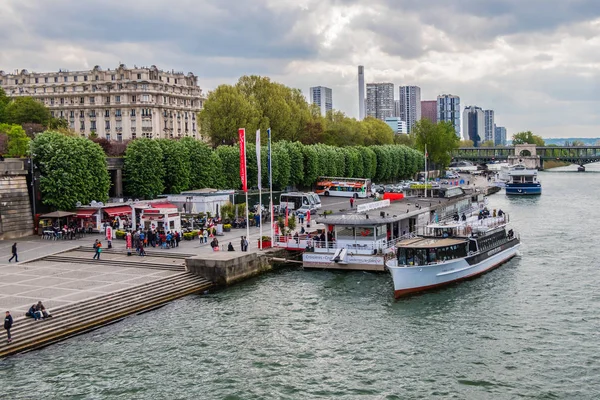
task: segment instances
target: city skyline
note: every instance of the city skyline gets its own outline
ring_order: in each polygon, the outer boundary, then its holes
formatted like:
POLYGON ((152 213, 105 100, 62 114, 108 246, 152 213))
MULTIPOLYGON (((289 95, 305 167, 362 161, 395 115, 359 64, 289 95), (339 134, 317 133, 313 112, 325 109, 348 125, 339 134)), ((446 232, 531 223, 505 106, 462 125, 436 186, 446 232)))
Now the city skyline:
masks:
POLYGON ((123 63, 127 65, 155 65, 159 67, 193 72, 206 93, 221 84, 232 84, 242 75, 262 75, 305 92, 316 84, 326 85, 336 92, 336 109, 358 119, 357 65, 365 65, 365 82, 391 82, 422 87, 422 99, 433 99, 442 93, 455 93, 467 104, 482 104, 496 111, 509 132, 529 130, 543 137, 595 137, 600 123, 595 111, 598 99, 593 89, 600 80, 595 55, 600 48, 599 33, 600 4, 588 0, 544 2, 544 19, 538 16, 539 3, 518 3, 502 0, 490 4, 468 0, 466 5, 433 0, 425 6, 417 3, 385 0, 339 2, 332 0, 279 1, 275 2, 239 0, 234 14, 228 10, 228 4, 211 0, 201 0, 192 7, 186 2, 175 0, 169 4, 169 13, 157 0, 121 2, 111 0, 79 2, 64 0, 54 2, 6 0, 3 4, 5 20, 1 27, 0 69, 9 73, 19 68, 37 72, 92 69, 95 64, 105 68, 123 63), (453 21, 462 20, 460 29, 453 21))

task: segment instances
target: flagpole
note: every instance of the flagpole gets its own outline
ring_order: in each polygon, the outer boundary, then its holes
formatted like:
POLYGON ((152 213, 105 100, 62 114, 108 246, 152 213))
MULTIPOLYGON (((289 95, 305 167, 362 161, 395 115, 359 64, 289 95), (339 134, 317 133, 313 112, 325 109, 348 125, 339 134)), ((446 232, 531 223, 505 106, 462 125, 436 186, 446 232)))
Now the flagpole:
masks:
POLYGON ((427 189, 428 179, 427 160, 427 148, 425 143, 425 154, 424 152, 425 160, 425 198, 427 198, 427 189))
POLYGON ((258 177, 259 199, 259 236, 259 249, 262 250, 262 237, 263 233, 262 212, 262 195, 261 158, 261 145, 260 128, 256 133, 256 149, 258 172, 258 177))
POLYGON ((271 245, 274 246, 274 218, 273 201, 272 178, 272 165, 271 158, 272 160, 271 149, 271 128, 267 128, 268 136, 268 169, 269 173, 270 207, 270 213, 271 235, 271 245))
POLYGON ((240 175, 243 189, 245 193, 245 201, 246 223, 246 230, 247 232, 246 239, 250 244, 249 225, 249 214, 248 201, 247 178, 247 168, 246 153, 246 149, 245 128, 240 128, 238 131, 240 146, 240 175))

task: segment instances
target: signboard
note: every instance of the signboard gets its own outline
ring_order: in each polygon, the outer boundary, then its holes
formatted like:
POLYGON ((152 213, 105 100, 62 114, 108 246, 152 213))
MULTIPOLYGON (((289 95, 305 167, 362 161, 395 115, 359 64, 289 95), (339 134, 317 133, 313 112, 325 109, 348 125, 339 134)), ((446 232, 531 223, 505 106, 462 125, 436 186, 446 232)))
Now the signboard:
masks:
MULTIPOLYGON (((384 257, 372 256, 349 255, 345 257, 345 263, 350 264, 380 265, 383 266, 384 264, 384 257)), ((333 254, 325 254, 303 253, 303 262, 313 264, 321 264, 325 265, 335 263, 331 259, 333 258, 333 254)))
POLYGON ((378 209, 390 206, 390 200, 385 200, 377 201, 369 203, 357 205, 357 212, 364 212, 378 209))

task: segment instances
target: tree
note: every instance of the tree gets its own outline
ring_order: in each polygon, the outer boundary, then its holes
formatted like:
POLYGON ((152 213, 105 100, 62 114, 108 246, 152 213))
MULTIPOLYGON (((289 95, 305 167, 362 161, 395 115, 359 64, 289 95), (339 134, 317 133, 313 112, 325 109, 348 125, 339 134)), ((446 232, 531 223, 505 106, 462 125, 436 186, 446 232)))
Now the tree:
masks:
POLYGON ((132 196, 147 199, 151 199, 164 192, 164 184, 165 170, 163 162, 163 154, 161 146, 156 140, 144 138, 140 138, 130 142, 127 147, 124 158, 124 180, 125 192, 132 196))
POLYGON ((474 142, 471 140, 460 140, 459 145, 459 147, 474 147, 474 142))
POLYGON ((0 134, 5 134, 7 138, 7 149, 6 155, 9 157, 23 157, 28 153, 29 149, 30 140, 27 135, 24 129, 19 125, 0 124, 0 134))
POLYGON ((545 146, 545 141, 539 136, 535 135, 530 131, 523 131, 525 132, 520 132, 513 135, 513 139, 512 141, 513 145, 520 144, 533 144, 537 146, 545 146))
POLYGON ((13 100, 5 107, 4 111, 6 122, 21 125, 27 123, 36 123, 47 127, 52 118, 49 110, 41 103, 30 97, 18 97, 13 100))
POLYGON ((187 137, 181 140, 181 143, 185 145, 189 153, 190 167, 190 181, 189 185, 190 189, 213 188, 219 187, 215 179, 218 174, 217 166, 211 161, 212 150, 206 143, 187 137))
POLYGON ((398 134, 394 135, 394 144, 400 145, 404 145, 410 148, 414 148, 416 143, 416 139, 415 134, 411 133, 409 134, 398 134))
POLYGON ((571 144, 571 146, 576 147, 581 147, 587 145, 582 141, 578 140, 574 140, 571 144))
POLYGON ((5 91, 0 87, 0 123, 2 123, 7 122, 5 112, 6 107, 9 103, 10 102, 10 98, 6 95, 5 91))
POLYGON ((84 138, 69 137, 56 132, 49 131, 38 135, 33 141, 32 150, 34 161, 40 173, 40 187, 43 203, 57 209, 70 210, 75 208, 77 202, 88 204, 93 201, 107 201, 110 181, 106 163, 106 157, 100 146, 84 138))
POLYGON ((375 145, 379 145, 392 144, 394 139, 394 132, 392 128, 383 121, 379 119, 371 117, 367 117, 360 123, 366 127, 366 135, 364 135, 364 145, 368 146, 375 145))
POLYGON ((239 128, 246 128, 246 132, 253 132, 258 128, 260 120, 260 116, 259 112, 253 103, 236 87, 228 85, 220 85, 214 91, 210 92, 202 110, 199 114, 199 121, 201 133, 210 139, 213 146, 234 144, 237 140, 239 128))
POLYGON ((495 145, 493 140, 489 140, 482 142, 479 147, 494 147, 495 145))
POLYGON ((189 189, 190 181, 190 171, 191 167, 190 160, 190 155, 187 146, 183 143, 179 141, 168 139, 159 139, 158 142, 162 149, 162 160, 165 172, 165 178, 164 185, 166 193, 178 194, 189 189))
POLYGON ((441 122, 434 124, 430 121, 426 119, 422 119, 415 124, 413 128, 416 138, 416 147, 422 154, 427 147, 428 159, 434 163, 437 168, 442 169, 446 168, 450 164, 451 158, 451 153, 458 148, 459 142, 459 138, 456 136, 454 128, 451 122, 441 122))

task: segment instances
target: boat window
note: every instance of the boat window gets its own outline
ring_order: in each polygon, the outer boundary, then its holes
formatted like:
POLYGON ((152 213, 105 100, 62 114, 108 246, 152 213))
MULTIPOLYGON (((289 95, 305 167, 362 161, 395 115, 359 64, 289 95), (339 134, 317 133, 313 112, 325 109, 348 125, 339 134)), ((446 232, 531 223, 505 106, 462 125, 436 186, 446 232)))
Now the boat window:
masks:
POLYGON ((407 249, 403 248, 399 248, 397 252, 398 265, 406 265, 407 263, 407 249))
POLYGON ((385 239, 387 236, 387 229, 386 225, 381 225, 376 227, 376 235, 377 239, 385 239))
POLYGON ((416 249, 415 254, 414 264, 417 265, 426 265, 427 263, 427 249, 416 249))
POLYGON ((340 239, 354 239, 354 229, 353 227, 345 226, 337 226, 336 229, 337 238, 340 239))
POLYGON ((375 228, 371 226, 369 227, 357 227, 356 229, 356 233, 357 239, 373 239, 374 232, 375 228))
POLYGON ((437 262, 437 249, 435 248, 433 248, 428 250, 428 261, 429 263, 433 263, 437 262))

